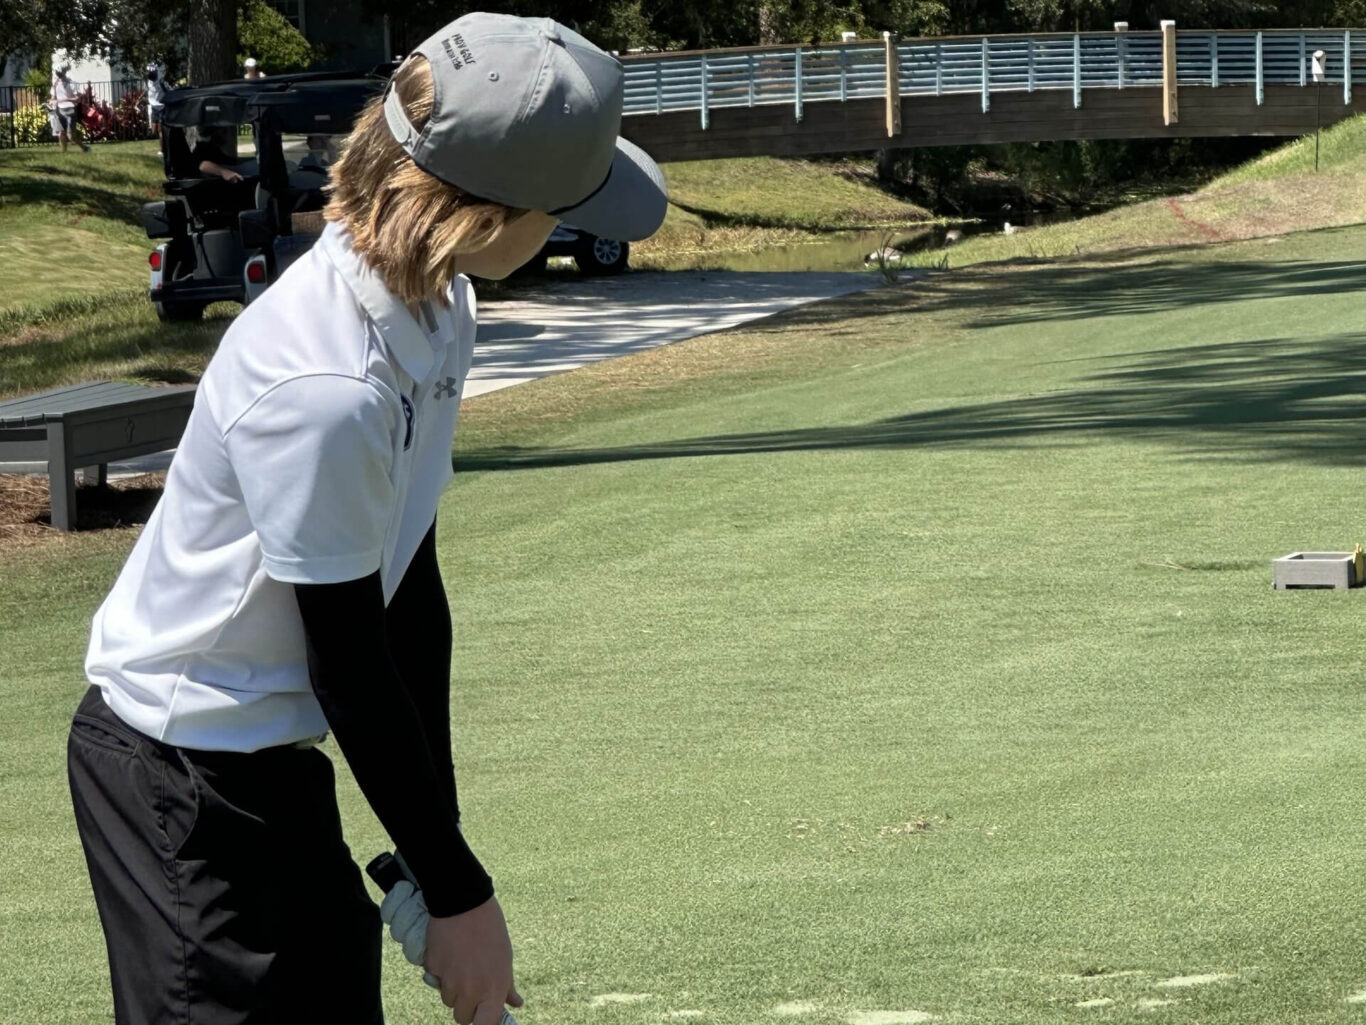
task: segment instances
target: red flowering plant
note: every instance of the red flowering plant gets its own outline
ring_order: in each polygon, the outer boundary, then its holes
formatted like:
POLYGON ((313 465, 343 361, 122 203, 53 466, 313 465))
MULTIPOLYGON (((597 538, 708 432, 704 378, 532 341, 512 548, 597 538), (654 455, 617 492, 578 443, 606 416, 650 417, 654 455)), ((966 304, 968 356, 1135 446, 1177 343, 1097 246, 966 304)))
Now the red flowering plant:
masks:
POLYGON ((115 131, 115 137, 121 140, 130 140, 148 138, 150 131, 147 117, 146 94, 144 90, 134 90, 124 94, 118 103, 113 115, 115 131))
POLYGON ((88 85, 78 100, 80 123, 87 139, 91 141, 106 141, 117 137, 114 133, 114 113, 107 102, 95 99, 92 86, 88 85))

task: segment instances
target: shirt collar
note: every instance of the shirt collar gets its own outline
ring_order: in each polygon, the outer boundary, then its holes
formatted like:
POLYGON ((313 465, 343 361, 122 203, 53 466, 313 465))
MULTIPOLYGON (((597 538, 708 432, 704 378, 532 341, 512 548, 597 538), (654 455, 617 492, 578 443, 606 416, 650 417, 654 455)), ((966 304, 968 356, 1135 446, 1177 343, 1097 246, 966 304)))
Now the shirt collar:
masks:
POLYGON ((351 248, 351 235, 334 222, 326 226, 318 244, 375 325, 392 355, 415 381, 424 381, 434 365, 435 357, 432 341, 427 332, 403 303, 390 292, 375 273, 351 248))

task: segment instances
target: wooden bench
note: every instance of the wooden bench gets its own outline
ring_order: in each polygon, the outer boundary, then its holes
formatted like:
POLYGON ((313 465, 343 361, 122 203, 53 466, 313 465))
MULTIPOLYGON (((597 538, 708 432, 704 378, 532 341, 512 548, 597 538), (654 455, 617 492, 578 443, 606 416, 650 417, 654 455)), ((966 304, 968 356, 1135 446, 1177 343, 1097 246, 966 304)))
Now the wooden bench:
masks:
POLYGON ((0 461, 46 461, 50 483, 52 525, 61 530, 74 530, 76 509, 75 470, 83 470, 86 484, 105 484, 108 463, 177 447, 194 403, 195 386, 149 387, 109 382, 93 382, 0 402, 0 461))

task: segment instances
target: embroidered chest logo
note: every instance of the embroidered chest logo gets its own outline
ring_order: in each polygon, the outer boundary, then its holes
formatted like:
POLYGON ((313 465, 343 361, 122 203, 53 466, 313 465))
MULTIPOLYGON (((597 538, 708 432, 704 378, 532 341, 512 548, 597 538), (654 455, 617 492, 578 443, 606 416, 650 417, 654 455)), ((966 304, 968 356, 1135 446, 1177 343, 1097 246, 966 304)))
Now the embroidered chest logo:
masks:
POLYGON ((408 450, 412 443, 414 431, 414 408, 412 403, 407 396, 401 396, 401 403, 406 422, 406 429, 403 447, 404 451, 408 450))
POLYGON ((437 400, 444 398, 456 398, 458 393, 458 380, 453 377, 447 377, 443 380, 439 380, 436 385, 434 396, 437 400))

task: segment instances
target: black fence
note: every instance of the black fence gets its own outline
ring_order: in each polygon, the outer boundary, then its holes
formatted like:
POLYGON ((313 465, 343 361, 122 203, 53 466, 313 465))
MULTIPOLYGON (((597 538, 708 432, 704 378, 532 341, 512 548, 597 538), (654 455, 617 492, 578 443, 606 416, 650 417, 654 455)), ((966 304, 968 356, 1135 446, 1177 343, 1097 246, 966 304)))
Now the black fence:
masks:
MULTIPOLYGON (((144 82, 138 78, 111 82, 76 83, 82 92, 77 112, 81 134, 90 142, 121 141, 151 138, 144 82)), ((56 121, 45 95, 23 87, 0 87, 0 149, 48 145, 57 143, 56 121)))

